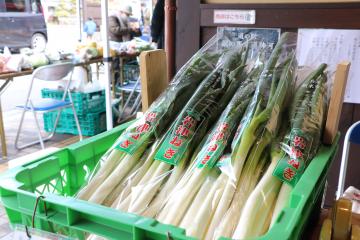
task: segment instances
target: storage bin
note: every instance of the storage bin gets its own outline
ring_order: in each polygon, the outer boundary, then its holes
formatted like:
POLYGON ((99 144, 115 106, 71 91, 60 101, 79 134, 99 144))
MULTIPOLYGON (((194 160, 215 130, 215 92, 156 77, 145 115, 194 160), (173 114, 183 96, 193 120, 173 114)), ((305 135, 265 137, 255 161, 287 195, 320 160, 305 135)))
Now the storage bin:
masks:
MULTIPOLYGON (((73 101, 76 112, 78 115, 82 115, 91 112, 96 112, 105 111, 105 90, 100 90, 102 91, 97 91, 88 93, 78 92, 71 92, 71 96, 73 101)), ((41 92, 43 98, 62 99, 64 92, 61 90, 43 88, 41 92)), ((64 111, 69 113, 73 111, 69 108, 65 109, 64 110, 64 111)), ((67 100, 69 99, 67 96, 67 100)))
MULTIPOLYGON (((184 230, 173 226, 162 224, 153 219, 113 210, 113 209, 76 199, 72 197, 82 185, 86 176, 90 173, 103 153, 113 144, 115 140, 129 124, 124 124, 112 130, 62 149, 46 157, 34 160, 28 164, 9 170, 0 177, 0 196, 11 224, 25 224, 30 225, 37 196, 44 195, 44 199, 40 201, 34 219, 36 228, 50 231, 54 231, 84 239, 84 232, 90 232, 110 239, 125 240, 129 239, 136 240, 142 240, 146 239, 161 240, 172 239, 177 240, 194 239, 186 236, 184 230), (46 202, 47 215, 44 210, 44 202, 46 202)), ((280 240, 287 239, 300 239, 303 230, 315 205, 322 196, 328 170, 337 148, 338 137, 336 141, 332 146, 322 146, 318 154, 311 162, 300 180, 292 192, 289 206, 282 211, 278 220, 268 233, 258 239, 280 240)))
MULTIPOLYGON (((83 135, 86 136, 93 136, 106 130, 106 116, 105 112, 98 112, 96 113, 90 113, 82 115, 78 115, 79 124, 83 135)), ((61 113, 59 121, 55 133, 61 133, 78 135, 78 131, 75 120, 73 112, 68 113, 63 110, 61 113)), ((44 113, 43 117, 44 121, 44 130, 50 133, 53 129, 58 111, 48 112, 44 113)))

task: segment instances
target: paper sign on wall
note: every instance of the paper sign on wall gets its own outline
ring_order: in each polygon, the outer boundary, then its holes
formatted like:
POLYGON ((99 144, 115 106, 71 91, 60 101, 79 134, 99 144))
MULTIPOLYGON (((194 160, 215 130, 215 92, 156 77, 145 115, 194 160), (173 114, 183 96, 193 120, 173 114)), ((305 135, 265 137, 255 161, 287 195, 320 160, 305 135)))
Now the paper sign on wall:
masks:
POLYGON ((217 24, 255 24, 255 14, 256 14, 255 10, 214 10, 214 23, 217 24))
POLYGON ((346 30, 324 29, 299 29, 298 33, 297 54, 297 58, 299 66, 304 66, 317 67, 320 63, 324 63, 328 64, 328 69, 331 74, 335 72, 337 64, 343 61, 347 61, 351 62, 351 65, 344 97, 344 101, 350 103, 360 103, 360 68, 357 66, 360 66, 360 30, 346 30))

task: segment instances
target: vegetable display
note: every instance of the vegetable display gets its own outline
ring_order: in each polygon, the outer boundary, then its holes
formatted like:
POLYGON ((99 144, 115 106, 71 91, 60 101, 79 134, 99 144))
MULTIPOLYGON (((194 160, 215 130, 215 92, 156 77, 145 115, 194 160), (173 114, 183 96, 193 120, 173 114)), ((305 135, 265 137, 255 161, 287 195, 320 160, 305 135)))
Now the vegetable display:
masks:
MULTIPOLYGON (((309 163, 316 154, 321 144, 320 138, 325 120, 327 99, 326 94, 326 64, 321 65, 295 87, 297 81, 296 44, 296 33, 283 33, 269 57, 258 48, 255 57, 250 46, 261 46, 257 44, 249 44, 250 40, 233 49, 218 49, 216 37, 195 55, 176 75, 169 87, 151 106, 147 112, 126 129, 102 158, 84 186, 77 194, 78 198, 122 211, 153 218, 162 223, 178 226, 186 230, 186 235, 198 239, 219 239, 223 237, 231 239, 245 239, 257 237, 266 233, 276 221, 278 215, 286 205, 292 189, 298 182, 309 163)), ((92 235, 88 238, 93 240, 102 238, 92 235)))

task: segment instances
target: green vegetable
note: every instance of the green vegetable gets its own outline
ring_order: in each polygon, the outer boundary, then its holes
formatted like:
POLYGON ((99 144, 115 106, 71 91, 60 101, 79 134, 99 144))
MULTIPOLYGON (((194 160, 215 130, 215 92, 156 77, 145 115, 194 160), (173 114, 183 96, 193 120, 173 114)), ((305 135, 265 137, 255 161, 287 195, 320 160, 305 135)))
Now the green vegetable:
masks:
MULTIPOLYGON (((208 231, 207 236, 213 236, 216 226, 218 226, 222 218, 229 207, 237 186, 238 186, 243 167, 246 161, 254 161, 253 165, 255 169, 264 149, 270 144, 272 139, 276 135, 278 120, 284 106, 284 101, 292 83, 293 79, 293 61, 289 60, 285 60, 284 67, 280 64, 282 71, 280 78, 275 90, 272 96, 270 90, 274 72, 278 72, 275 67, 281 53, 283 45, 287 40, 289 36, 287 34, 283 34, 279 42, 276 46, 269 60, 266 64, 264 69, 260 76, 258 86, 251 104, 249 112, 241 122, 241 128, 239 142, 238 144, 233 144, 234 148, 231 157, 233 165, 233 178, 228 178, 218 205, 213 210, 213 217, 209 219, 202 219, 201 224, 210 224, 208 231), (260 144, 255 144, 260 141, 260 144)), ((196 237, 200 237, 204 234, 198 231, 194 231, 196 237)), ((291 53, 288 59, 294 59, 291 53)), ((244 174, 251 175, 253 171, 244 174)), ((221 176, 218 181, 223 181, 221 176)))

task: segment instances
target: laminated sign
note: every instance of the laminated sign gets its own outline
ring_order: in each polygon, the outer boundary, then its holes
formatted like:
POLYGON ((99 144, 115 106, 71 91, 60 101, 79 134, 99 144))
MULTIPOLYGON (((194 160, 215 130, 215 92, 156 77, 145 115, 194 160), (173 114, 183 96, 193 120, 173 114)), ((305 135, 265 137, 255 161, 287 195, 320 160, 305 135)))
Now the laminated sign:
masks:
POLYGON ((220 38, 218 42, 218 47, 225 49, 231 48, 239 46, 245 42, 250 40, 250 48, 252 54, 257 55, 261 52, 261 53, 265 53, 265 57, 269 58, 273 50, 280 37, 281 32, 280 28, 253 28, 231 27, 217 27, 217 34, 220 38))
POLYGON ((230 126, 228 122, 223 122, 219 124, 218 125, 207 142, 205 144, 201 151, 198 155, 195 161, 197 162, 197 167, 199 168, 203 168, 204 166, 213 167, 219 158, 226 146, 227 140, 229 137, 233 126, 230 126))
POLYGON ((155 159, 171 164, 176 165, 178 164, 185 152, 189 144, 196 133, 196 131, 200 126, 203 118, 200 114, 195 112, 189 111, 182 120, 180 124, 174 129, 174 131, 168 133, 163 143, 158 151, 155 156, 155 159))
POLYGON ((135 127, 131 126, 130 128, 126 130, 125 134, 122 134, 119 140, 119 144, 115 148, 119 150, 129 154, 133 154, 148 138, 151 133, 155 130, 156 124, 160 118, 160 114, 154 111, 155 112, 149 112, 147 113, 140 119, 135 127))
POLYGON ((312 142, 312 138, 308 137, 307 135, 302 133, 301 129, 294 129, 290 134, 289 140, 288 144, 282 144, 282 148, 286 154, 279 160, 277 165, 274 171, 273 175, 277 177, 284 182, 294 187, 299 180, 305 169, 307 159, 308 161, 309 152, 311 149, 312 142))

